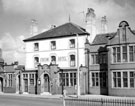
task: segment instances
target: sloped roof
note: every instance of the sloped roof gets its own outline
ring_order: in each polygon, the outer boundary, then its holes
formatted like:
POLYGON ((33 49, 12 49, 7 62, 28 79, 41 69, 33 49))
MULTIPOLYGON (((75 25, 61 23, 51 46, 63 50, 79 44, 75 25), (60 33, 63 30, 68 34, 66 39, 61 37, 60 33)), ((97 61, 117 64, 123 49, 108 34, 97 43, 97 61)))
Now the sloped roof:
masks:
POLYGON ((5 71, 6 72, 15 72, 14 66, 12 65, 7 65, 4 67, 5 71))
POLYGON ((44 39, 48 39, 60 37, 72 36, 76 36, 74 35, 77 34, 81 35, 85 34, 89 35, 88 31, 87 33, 85 29, 77 25, 70 22, 69 23, 65 23, 65 24, 59 26, 44 32, 37 35, 24 40, 24 42, 29 41, 39 40, 44 39))
POLYGON ((92 45, 96 45, 107 44, 108 40, 107 36, 108 37, 112 37, 116 35, 116 32, 112 32, 114 33, 107 33, 101 34, 97 34, 93 42, 92 41, 92 45))

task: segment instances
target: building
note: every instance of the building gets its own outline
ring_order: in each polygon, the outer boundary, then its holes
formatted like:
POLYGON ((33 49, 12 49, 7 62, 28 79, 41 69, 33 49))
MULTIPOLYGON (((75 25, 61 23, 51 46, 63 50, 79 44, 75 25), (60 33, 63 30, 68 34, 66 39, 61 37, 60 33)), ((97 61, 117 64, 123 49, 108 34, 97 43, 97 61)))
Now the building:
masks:
POLYGON ((87 53, 86 56, 87 56, 87 60, 86 62, 89 67, 89 76, 90 76, 89 92, 92 94, 102 94, 120 96, 135 96, 134 89, 135 91, 135 79, 134 75, 135 71, 135 60, 134 56, 135 54, 134 50, 135 42, 135 35, 134 31, 130 28, 128 23, 125 21, 121 21, 118 28, 117 32, 111 33, 97 34, 92 44, 86 44, 87 53))
POLYGON ((64 89, 66 89, 69 94, 75 94, 76 92, 77 78, 77 65, 82 66, 80 65, 85 66, 85 43, 87 38, 89 34, 85 29, 77 25, 70 22, 64 24, 57 27, 56 26, 47 31, 44 32, 37 35, 24 40, 24 41, 26 45, 26 62, 25 66, 26 70, 23 74, 23 84, 22 91, 26 93, 30 93, 33 89, 35 91, 39 94, 49 93, 53 94, 60 93, 62 92, 62 86, 64 86, 63 90, 64 89), (33 84, 35 88, 30 87, 31 83, 33 84), (30 75, 34 80, 34 81, 30 80, 30 75), (79 61, 79 64, 77 64, 77 61, 79 61), (29 74, 33 73, 33 75, 29 74), (79 57, 79 58, 76 57, 80 56, 79 57))

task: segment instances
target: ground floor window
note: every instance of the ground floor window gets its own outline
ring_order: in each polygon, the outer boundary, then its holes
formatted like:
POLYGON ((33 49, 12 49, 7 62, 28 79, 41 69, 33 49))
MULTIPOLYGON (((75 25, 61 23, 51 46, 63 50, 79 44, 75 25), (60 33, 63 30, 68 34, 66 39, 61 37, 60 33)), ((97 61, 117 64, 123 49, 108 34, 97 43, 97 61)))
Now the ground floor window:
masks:
POLYGON ((34 74, 29 74, 30 84, 30 85, 34 85, 34 74))
POLYGON ((91 72, 91 75, 92 87, 96 87, 101 86, 102 87, 106 87, 107 80, 106 82, 107 78, 107 76, 106 72, 101 72, 97 71, 95 72, 91 72))
POLYGON ((65 72, 67 73, 63 72, 65 73, 60 73, 59 76, 60 85, 64 84, 62 85, 64 86, 75 86, 77 82, 76 72, 65 72))
POLYGON ((128 71, 122 70, 120 71, 113 71, 112 74, 113 81, 112 82, 112 87, 115 88, 134 88, 135 86, 135 71, 128 71))
POLYGON ((12 84, 13 74, 8 74, 8 87, 12 87, 12 84))

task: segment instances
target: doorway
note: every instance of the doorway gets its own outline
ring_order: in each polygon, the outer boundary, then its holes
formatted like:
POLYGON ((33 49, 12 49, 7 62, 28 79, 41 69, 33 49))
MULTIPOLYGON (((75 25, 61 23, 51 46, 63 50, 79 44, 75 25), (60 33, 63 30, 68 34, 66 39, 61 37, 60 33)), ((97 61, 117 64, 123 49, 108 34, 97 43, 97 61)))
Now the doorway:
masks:
POLYGON ((48 74, 44 74, 44 92, 50 92, 50 86, 49 75, 48 74))
POLYGON ((24 92, 28 92, 28 79, 24 79, 24 92))

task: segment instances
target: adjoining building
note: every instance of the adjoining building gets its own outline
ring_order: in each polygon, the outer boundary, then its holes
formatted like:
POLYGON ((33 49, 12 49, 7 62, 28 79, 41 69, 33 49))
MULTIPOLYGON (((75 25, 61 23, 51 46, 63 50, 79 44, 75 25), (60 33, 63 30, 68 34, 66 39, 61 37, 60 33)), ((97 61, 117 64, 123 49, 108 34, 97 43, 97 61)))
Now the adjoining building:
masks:
POLYGON ((87 54, 86 53, 87 59, 87 65, 89 69, 90 83, 88 86, 89 86, 89 92, 92 94, 103 94, 119 96, 135 96, 135 92, 134 94, 135 88, 135 79, 134 75, 135 71, 135 33, 134 31, 130 29, 129 24, 125 21, 121 21, 123 22, 120 22, 117 32, 111 33, 100 34, 96 35, 96 36, 92 44, 86 44, 87 54))
POLYGON ((68 94, 76 94, 77 80, 77 61, 79 61, 79 66, 85 66, 85 44, 87 37, 88 39, 89 34, 85 29, 77 25, 70 22, 64 24, 57 27, 55 27, 45 32, 39 34, 30 38, 24 40, 24 41, 26 45, 26 62, 25 67, 26 71, 22 73, 23 79, 22 77, 23 83, 22 88, 22 92, 26 93, 30 93, 33 90, 37 92, 39 94, 45 94, 43 93, 54 94, 61 93, 62 91, 62 85, 67 90, 68 94), (32 90, 30 85, 31 85, 32 84, 36 87, 33 89, 32 87, 32 90), (34 81, 30 80, 30 76, 31 77, 35 80, 34 81), (31 76, 30 73, 34 73, 31 76), (37 73, 39 74, 37 76, 36 72, 37 73), (76 57, 80 56, 79 57, 79 58, 76 57))

